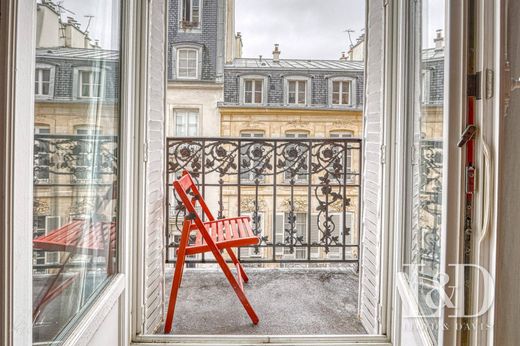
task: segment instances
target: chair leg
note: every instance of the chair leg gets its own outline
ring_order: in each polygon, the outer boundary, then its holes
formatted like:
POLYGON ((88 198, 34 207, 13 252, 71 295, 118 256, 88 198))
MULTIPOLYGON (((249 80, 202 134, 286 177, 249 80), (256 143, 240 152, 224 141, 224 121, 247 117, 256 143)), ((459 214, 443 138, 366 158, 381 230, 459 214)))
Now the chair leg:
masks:
POLYGON ((165 335, 166 334, 170 333, 172 327, 175 309, 176 302, 182 278, 184 267, 186 252, 186 248, 188 240, 189 234, 189 223, 187 227, 185 223, 181 237, 180 244, 177 256, 177 262, 175 266, 175 270, 171 289, 170 296, 164 330, 165 335))
POLYGON ((231 259, 234 264, 239 268, 241 276, 242 277, 244 282, 247 283, 249 282, 249 279, 237 257, 234 253, 233 249, 231 248, 226 248, 227 252, 231 259))
POLYGON ((224 273, 238 297, 252 321, 255 325, 259 323, 259 319, 244 293, 243 289, 241 289, 240 285, 235 277, 232 273, 224 259, 222 255, 219 251, 215 244, 207 241, 214 256, 224 273))

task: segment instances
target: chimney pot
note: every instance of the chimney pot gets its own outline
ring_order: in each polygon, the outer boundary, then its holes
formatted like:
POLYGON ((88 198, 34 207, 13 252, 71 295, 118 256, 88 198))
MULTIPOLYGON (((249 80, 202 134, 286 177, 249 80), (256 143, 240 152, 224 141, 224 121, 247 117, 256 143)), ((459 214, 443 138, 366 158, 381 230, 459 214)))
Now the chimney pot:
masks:
POLYGON ((435 50, 439 51, 444 49, 444 40, 443 33, 442 29, 438 29, 437 31, 436 29, 436 36, 434 40, 435 46, 435 50))
POLYGON ((274 62, 278 63, 280 60, 280 56, 281 52, 279 48, 279 44, 275 44, 274 46, 273 57, 273 62, 274 62))

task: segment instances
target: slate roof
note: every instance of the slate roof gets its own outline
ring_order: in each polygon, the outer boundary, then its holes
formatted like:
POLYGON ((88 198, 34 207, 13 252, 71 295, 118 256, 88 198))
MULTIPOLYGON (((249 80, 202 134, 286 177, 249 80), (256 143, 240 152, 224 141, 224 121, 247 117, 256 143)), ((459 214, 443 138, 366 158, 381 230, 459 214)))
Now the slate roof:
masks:
POLYGON ((429 49, 424 49, 422 53, 422 59, 425 60, 443 59, 444 57, 444 49, 428 48, 429 49))
POLYGON ((57 47, 55 48, 38 48, 36 51, 36 56, 42 58, 72 59, 83 60, 94 60, 115 61, 119 61, 119 51, 112 50, 77 48, 57 47))
POLYGON ((232 64, 225 65, 225 69, 234 68, 241 69, 245 68, 260 69, 265 69, 300 70, 351 70, 364 71, 364 61, 333 60, 287 59, 280 59, 279 62, 274 62, 273 59, 245 58, 239 58, 234 60, 232 64))

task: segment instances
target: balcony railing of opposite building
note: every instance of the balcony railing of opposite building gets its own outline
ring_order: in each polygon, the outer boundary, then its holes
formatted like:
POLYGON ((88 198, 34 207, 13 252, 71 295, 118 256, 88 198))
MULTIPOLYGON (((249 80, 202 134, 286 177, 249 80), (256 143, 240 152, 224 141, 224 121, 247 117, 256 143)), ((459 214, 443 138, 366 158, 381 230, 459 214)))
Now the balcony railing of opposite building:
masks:
MULTIPOLYGON (((243 215, 251 216, 253 232, 262 239, 258 246, 240 249, 239 254, 241 261, 247 263, 284 263, 288 262, 305 263, 328 263, 333 262, 358 263, 359 257, 360 205, 360 191, 362 179, 362 140, 354 138, 282 138, 274 139, 245 137, 241 138, 190 138, 167 138, 167 203, 166 260, 169 264, 174 262, 185 210, 172 189, 172 183, 185 169, 192 174, 216 217, 221 218, 243 215)), ((195 255, 188 261, 197 263, 212 262, 211 256, 195 255)))

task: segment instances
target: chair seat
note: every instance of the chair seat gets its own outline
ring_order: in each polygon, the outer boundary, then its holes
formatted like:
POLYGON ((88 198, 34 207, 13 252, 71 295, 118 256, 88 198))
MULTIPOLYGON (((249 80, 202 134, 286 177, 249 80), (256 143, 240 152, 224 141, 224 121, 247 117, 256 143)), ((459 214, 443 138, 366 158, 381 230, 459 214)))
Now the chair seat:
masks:
MULTIPOLYGON (((204 224, 208 230, 208 232, 220 251, 226 248, 236 247, 257 245, 260 241, 258 236, 254 235, 250 223, 250 217, 244 215, 243 217, 229 218, 206 222, 204 224)), ((203 238, 201 233, 198 229, 196 224, 193 224, 190 231, 196 231, 195 237, 192 236, 191 240, 186 249, 186 254, 191 255, 199 253, 208 252, 210 249, 206 242, 203 238)))

